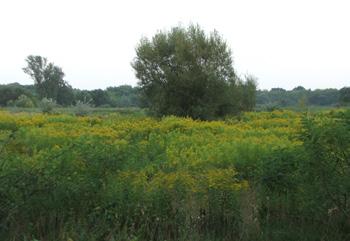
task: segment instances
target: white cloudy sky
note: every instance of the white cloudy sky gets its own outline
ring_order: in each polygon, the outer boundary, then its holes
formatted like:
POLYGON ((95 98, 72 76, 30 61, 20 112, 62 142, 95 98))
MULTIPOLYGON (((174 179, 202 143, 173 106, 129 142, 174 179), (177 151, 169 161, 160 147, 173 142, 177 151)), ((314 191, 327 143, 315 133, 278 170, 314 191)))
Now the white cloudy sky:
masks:
POLYGON ((136 85, 137 81, 130 64, 135 55, 135 47, 142 35, 150 37, 158 30, 164 30, 181 23, 185 26, 191 23, 197 23, 208 32, 215 29, 227 40, 233 52, 234 66, 241 75, 248 73, 257 76, 260 89, 279 87, 290 89, 301 84, 307 88, 339 88, 350 85, 350 2, 346 0, 220 0, 213 1, 187 0, 170 1, 166 0, 130 0, 126 1, 106 0, 0 0, 0 84, 15 82, 26 84, 33 83, 20 69, 25 66, 25 57, 30 54, 46 56, 49 60, 62 67, 66 75, 66 79, 73 87, 87 89, 102 88, 124 84, 136 85))

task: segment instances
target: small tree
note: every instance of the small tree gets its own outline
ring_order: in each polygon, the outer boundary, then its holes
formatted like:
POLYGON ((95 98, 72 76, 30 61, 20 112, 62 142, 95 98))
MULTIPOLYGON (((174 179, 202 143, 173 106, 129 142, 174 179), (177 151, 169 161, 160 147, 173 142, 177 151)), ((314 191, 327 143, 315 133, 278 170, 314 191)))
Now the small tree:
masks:
POLYGON ((257 78, 251 75, 247 75, 246 77, 245 75, 245 82, 240 81, 238 84, 238 85, 241 89, 241 94, 242 94, 240 103, 243 105, 240 109, 243 110, 248 111, 252 111, 255 106, 256 102, 256 96, 257 82, 257 78))
POLYGON ((36 88, 37 93, 40 99, 47 98, 52 99, 60 104, 72 104, 70 103, 66 103, 67 101, 65 98, 68 96, 73 96, 72 88, 68 84, 64 79, 63 79, 65 75, 61 68, 53 64, 48 62, 47 59, 40 56, 35 56, 31 55, 26 58, 27 66, 22 70, 27 74, 34 80, 34 84, 36 88))
MULTIPOLYGON (((249 104, 244 103, 245 98, 242 98, 242 87, 246 84, 238 78, 232 65, 231 51, 220 35, 215 31, 208 36, 205 33, 198 25, 192 25, 187 28, 179 27, 172 28, 169 32, 158 32, 150 41, 147 37, 142 39, 136 49, 136 57, 132 63, 132 66, 136 72, 136 77, 140 80, 139 83, 143 97, 147 102, 151 110, 160 115, 167 115, 171 114, 181 116, 189 116, 193 118, 209 119, 237 112, 251 108, 249 104)), ((245 93, 250 95, 250 90, 245 93)))

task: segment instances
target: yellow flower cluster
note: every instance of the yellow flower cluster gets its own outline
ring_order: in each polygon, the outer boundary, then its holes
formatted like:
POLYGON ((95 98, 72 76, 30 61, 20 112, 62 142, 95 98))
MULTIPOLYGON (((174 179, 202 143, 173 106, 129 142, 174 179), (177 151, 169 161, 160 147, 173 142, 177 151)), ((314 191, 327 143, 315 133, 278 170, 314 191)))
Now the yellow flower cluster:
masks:
POLYGON ((178 188, 193 193, 205 193, 209 190, 237 191, 248 187, 248 182, 240 177, 238 166, 244 162, 248 163, 257 160, 277 147, 292 147, 302 144, 296 140, 295 135, 300 130, 300 115, 294 112, 278 111, 269 113, 246 113, 239 119, 230 119, 223 121, 198 121, 188 118, 166 117, 160 120, 143 117, 126 117, 114 115, 82 117, 66 115, 52 115, 0 112, 0 141, 5 140, 12 130, 17 130, 16 139, 9 148, 11 152, 30 156, 31 163, 44 158, 48 163, 53 160, 46 159, 47 153, 62 152, 67 149, 70 154, 66 158, 71 159, 71 164, 82 167, 91 165, 91 158, 98 165, 107 162, 111 165, 115 162, 118 170, 111 168, 105 171, 105 176, 111 176, 115 182, 127 183, 130 188, 141 189, 145 192, 153 192, 160 189, 170 191, 178 188))

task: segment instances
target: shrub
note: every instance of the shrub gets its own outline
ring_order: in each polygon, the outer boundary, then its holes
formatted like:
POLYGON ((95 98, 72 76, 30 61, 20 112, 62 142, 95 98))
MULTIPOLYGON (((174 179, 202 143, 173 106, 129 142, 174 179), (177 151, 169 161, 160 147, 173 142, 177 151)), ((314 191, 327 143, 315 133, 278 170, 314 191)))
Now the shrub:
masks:
POLYGON ((85 116, 91 113, 92 111, 92 105, 91 107, 90 103, 81 101, 77 101, 76 105, 74 106, 73 111, 76 116, 85 116))
POLYGON ((31 108, 35 107, 35 105, 31 98, 25 95, 21 95, 15 100, 11 100, 7 102, 7 106, 15 107, 26 108, 31 108))
POLYGON ((52 113, 53 113, 54 109, 57 105, 55 101, 53 99, 43 98, 40 103, 40 107, 42 112, 47 114, 52 113))
POLYGON ((33 108, 35 106, 33 102, 29 97, 25 95, 20 95, 22 96, 19 96, 17 100, 14 103, 14 105, 18 107, 29 108, 33 108))

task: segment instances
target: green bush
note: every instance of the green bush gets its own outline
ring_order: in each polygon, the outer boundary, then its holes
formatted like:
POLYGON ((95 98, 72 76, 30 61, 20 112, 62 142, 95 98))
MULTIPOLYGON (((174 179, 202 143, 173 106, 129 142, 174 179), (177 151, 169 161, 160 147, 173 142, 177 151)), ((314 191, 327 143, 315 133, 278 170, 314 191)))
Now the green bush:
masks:
POLYGON ((92 106, 88 103, 83 102, 81 101, 77 101, 77 102, 73 108, 73 111, 76 116, 85 116, 91 113, 92 111, 92 106))
POLYGON ((42 112, 47 114, 55 112, 54 111, 54 109, 57 105, 55 101, 53 99, 43 98, 40 103, 40 105, 39 105, 42 112))
POLYGON ((24 95, 20 95, 17 99, 13 101, 10 101, 6 104, 9 106, 11 106, 23 108, 31 108, 35 107, 35 105, 34 103, 28 96, 24 95))

